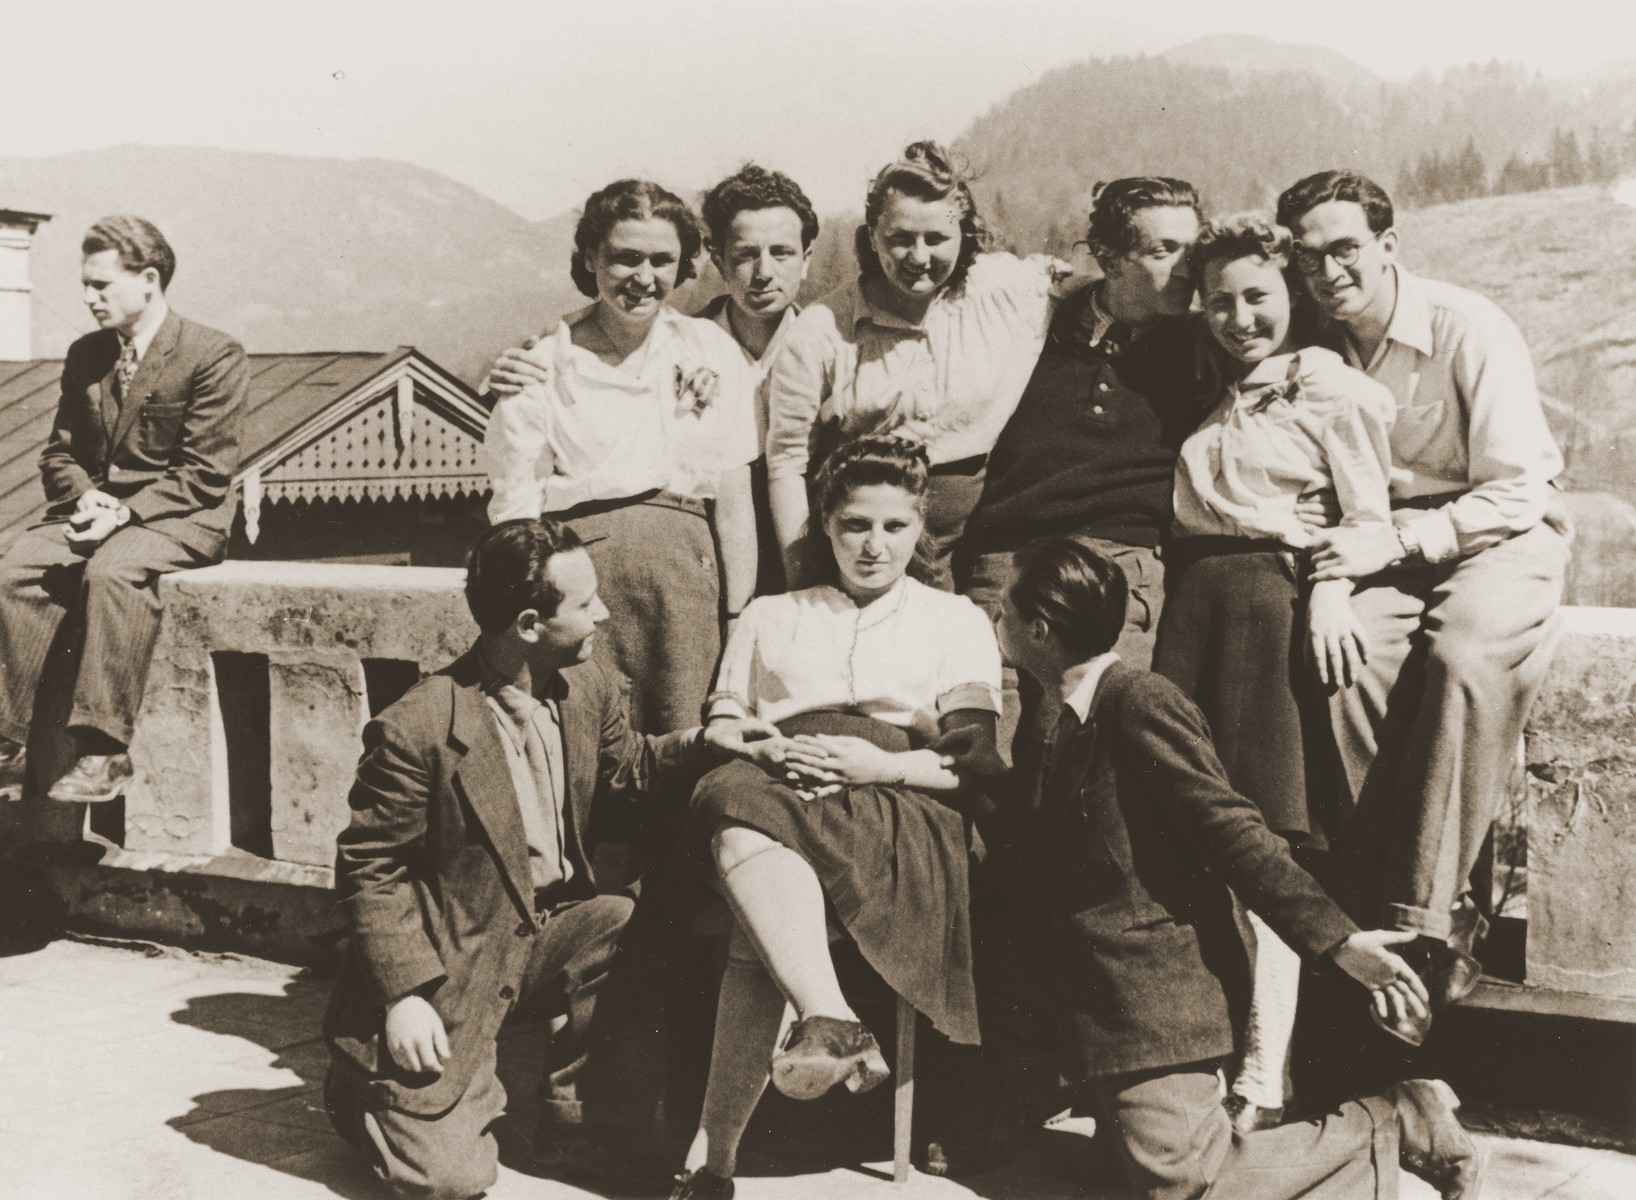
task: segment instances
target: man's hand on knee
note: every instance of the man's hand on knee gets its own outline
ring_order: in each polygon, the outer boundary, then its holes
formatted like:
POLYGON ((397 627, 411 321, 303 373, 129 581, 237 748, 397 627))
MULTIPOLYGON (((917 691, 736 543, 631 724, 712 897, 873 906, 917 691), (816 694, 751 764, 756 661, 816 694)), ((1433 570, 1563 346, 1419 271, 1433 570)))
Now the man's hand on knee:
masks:
POLYGON ((440 1076, 450 1055, 448 1037, 442 1020, 429 1001, 417 994, 411 993, 390 1004, 386 1011, 384 1034, 387 1048, 393 1059, 408 1071, 440 1076))

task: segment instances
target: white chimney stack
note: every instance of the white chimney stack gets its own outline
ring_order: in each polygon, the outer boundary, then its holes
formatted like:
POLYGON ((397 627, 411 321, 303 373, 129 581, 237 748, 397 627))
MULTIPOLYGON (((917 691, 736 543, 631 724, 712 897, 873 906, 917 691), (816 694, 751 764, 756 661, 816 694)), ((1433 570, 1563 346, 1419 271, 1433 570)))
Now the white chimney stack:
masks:
POLYGON ((0 361, 26 361, 33 358, 31 339, 31 300, 32 286, 29 273, 29 253, 36 228, 51 218, 46 214, 0 209, 0 361))

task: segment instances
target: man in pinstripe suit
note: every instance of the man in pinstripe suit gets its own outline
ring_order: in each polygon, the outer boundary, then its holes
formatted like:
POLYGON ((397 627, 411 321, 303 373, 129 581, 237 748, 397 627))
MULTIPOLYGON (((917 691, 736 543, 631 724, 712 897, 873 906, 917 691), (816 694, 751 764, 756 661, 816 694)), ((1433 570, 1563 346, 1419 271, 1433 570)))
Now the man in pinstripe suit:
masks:
POLYGON ((66 354, 56 419, 40 462, 49 507, 44 522, 19 536, 0 561, 0 792, 20 787, 37 688, 49 651, 69 608, 83 612, 84 636, 68 725, 75 741, 76 763, 50 790, 50 798, 67 802, 104 802, 120 796, 132 770, 126 753, 161 618, 157 581, 166 573, 221 560, 236 509, 230 486, 240 458, 240 436, 248 389, 246 354, 236 340, 172 313, 164 296, 175 267, 175 255, 159 230, 140 217, 114 216, 94 224, 82 240, 84 299, 100 329, 75 341, 66 354))
POLYGON ((589 658, 598 625, 607 618, 591 560, 573 531, 550 521, 516 519, 486 532, 470 554, 465 594, 482 633, 469 653, 413 689, 366 728, 364 755, 350 797, 352 821, 338 840, 336 888, 349 943, 324 1022, 333 1062, 325 1097, 337 1129, 401 1197, 465 1200, 494 1185, 498 1150, 492 1127, 505 1112, 507 1096, 496 1075, 496 1034, 514 1007, 567 1018, 548 1043, 535 1170, 625 1189, 657 1186, 658 986, 645 968, 656 948, 628 893, 600 893, 588 848, 596 822, 627 808, 637 824, 672 781, 702 772, 748 732, 776 733, 760 721, 722 721, 653 738, 631 731, 623 681, 589 658))

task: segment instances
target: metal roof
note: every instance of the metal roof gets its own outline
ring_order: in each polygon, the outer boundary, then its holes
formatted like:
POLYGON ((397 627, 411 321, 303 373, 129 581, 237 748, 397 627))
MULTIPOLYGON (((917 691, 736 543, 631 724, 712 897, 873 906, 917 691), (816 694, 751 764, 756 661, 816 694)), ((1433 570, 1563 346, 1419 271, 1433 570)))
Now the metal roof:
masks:
MULTIPOLYGON (((389 352, 322 352, 249 355, 251 378, 249 407, 243 441, 246 464, 332 405, 412 356, 429 363, 411 347, 401 346, 389 352)), ((0 549, 46 508, 37 459, 47 440, 58 399, 62 360, 0 362, 0 549)))

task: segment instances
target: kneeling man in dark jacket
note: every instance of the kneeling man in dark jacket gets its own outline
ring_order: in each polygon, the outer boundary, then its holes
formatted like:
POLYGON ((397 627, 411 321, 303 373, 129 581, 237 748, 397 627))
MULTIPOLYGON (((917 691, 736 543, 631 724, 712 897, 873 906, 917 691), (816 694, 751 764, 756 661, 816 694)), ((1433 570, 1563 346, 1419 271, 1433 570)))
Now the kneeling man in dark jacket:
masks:
POLYGON ((1127 1178, 1138 1195, 1153 1200, 1393 1197, 1399 1160, 1450 1199, 1476 1197, 1481 1166, 1476 1147, 1456 1120, 1454 1094, 1442 1081, 1411 1081, 1314 1119, 1234 1137, 1221 1098, 1218 1065, 1234 1052, 1236 981, 1246 981, 1244 951, 1233 917, 1230 889, 1292 946, 1310 958, 1326 957, 1369 989, 1383 1018, 1424 1011, 1425 986, 1391 946, 1410 935, 1358 930, 1267 828, 1254 804, 1230 789, 1199 710, 1165 678, 1121 664, 1111 650, 1124 624, 1127 588, 1121 571, 1081 543, 1067 539, 1024 547, 998 623, 1002 651, 1062 704, 1054 735, 1018 746, 1014 793, 995 827, 998 919, 1005 934, 979 945, 979 970, 1005 994, 985 1007, 983 1037, 1003 1053, 1009 1042, 1050 1028, 1064 1072, 1092 1086, 1127 1178))
MULTIPOLYGON (((699 728, 654 738, 632 732, 622 682, 589 659, 596 629, 606 617, 591 560, 573 531, 549 521, 519 520, 488 530, 469 555, 466 595, 481 633, 466 655, 420 684, 369 724, 351 800, 352 822, 338 840, 336 879, 340 914, 350 940, 324 1023, 333 1061, 326 1094, 333 1122, 400 1196, 460 1200, 485 1192, 496 1180, 497 1147, 491 1127, 505 1111, 505 1092, 496 1076, 496 1034, 514 1006, 524 1005, 565 1018, 550 1040, 542 1085, 543 1132, 536 1165, 554 1174, 588 1174, 602 1184, 644 1185, 656 1143, 655 983, 638 972, 632 894, 599 894, 585 845, 595 812, 646 803, 668 775, 699 772, 716 762, 699 728)), ((758 722, 716 722, 707 739, 719 744, 758 722)))

